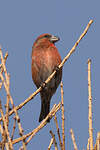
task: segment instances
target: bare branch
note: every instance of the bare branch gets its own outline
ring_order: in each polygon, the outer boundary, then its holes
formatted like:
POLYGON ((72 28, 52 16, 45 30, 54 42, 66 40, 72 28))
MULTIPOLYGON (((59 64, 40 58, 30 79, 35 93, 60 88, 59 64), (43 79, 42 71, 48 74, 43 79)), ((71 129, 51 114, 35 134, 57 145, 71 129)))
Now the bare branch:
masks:
POLYGON ((60 133, 57 120, 56 113, 54 119, 56 126, 57 132, 60 144, 61 150, 63 150, 63 148, 62 145, 63 147, 60 135, 60 133))
POLYGON ((73 144, 74 148, 74 150, 78 150, 75 139, 74 133, 72 129, 70 131, 73 144))
POLYGON ((89 137, 88 139, 87 150, 89 150, 90 143, 89 142, 89 137))
POLYGON ((13 146, 9 133, 7 126, 7 125, 3 112, 1 103, 1 99, 0 102, 0 110, 2 119, 4 126, 5 130, 9 143, 10 149, 13 150, 13 146))
POLYGON ((36 129, 33 129, 33 131, 27 134, 22 137, 18 138, 14 140, 13 141, 12 143, 14 144, 19 142, 22 141, 22 140, 27 138, 28 137, 30 138, 27 140, 26 144, 28 144, 32 138, 36 135, 37 132, 39 132, 39 130, 43 128, 47 123, 48 118, 52 118, 55 114, 60 108, 61 107, 61 103, 60 103, 57 105, 55 104, 48 115, 47 116, 36 129), (30 136, 31 137, 29 137, 29 136, 30 136))
POLYGON ((62 131, 63 145, 63 150, 65 150, 65 123, 64 110, 64 105, 63 92, 64 94, 63 89, 63 83, 61 81, 61 95, 62 109, 62 131))
POLYGON ((89 110, 88 118, 89 120, 89 140, 90 146, 90 150, 93 150, 93 134, 92 121, 92 102, 91 89, 91 61, 92 60, 88 59, 88 93, 89 97, 88 95, 89 108, 88 106, 89 110))
POLYGON ((55 145, 55 150, 58 150, 57 143, 55 137, 55 136, 51 130, 50 129, 50 133, 53 139, 54 147, 55 145))
POLYGON ((50 150, 54 140, 53 139, 52 137, 49 145, 48 148, 48 150, 50 150))

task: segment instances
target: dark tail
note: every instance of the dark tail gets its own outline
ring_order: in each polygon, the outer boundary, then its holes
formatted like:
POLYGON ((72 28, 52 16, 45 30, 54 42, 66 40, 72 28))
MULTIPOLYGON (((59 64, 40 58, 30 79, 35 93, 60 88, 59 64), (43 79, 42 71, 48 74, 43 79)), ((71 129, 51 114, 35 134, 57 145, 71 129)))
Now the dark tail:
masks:
MULTIPOLYGON (((48 100, 49 99, 45 96, 46 97, 41 96, 41 110, 39 120, 40 123, 44 118, 45 120, 45 117, 49 114, 50 108, 50 99, 48 100)), ((50 119, 48 119, 47 122, 50 122, 50 119)))

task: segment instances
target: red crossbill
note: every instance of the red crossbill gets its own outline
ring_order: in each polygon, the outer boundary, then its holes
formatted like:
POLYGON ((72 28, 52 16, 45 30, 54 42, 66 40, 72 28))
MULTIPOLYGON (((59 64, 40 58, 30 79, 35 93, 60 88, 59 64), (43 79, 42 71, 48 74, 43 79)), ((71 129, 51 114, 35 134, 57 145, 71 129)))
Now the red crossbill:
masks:
MULTIPOLYGON (((50 34, 43 34, 39 36, 34 43, 32 49, 32 62, 31 66, 32 74, 32 78, 37 88, 39 88, 52 73, 57 67, 61 62, 61 58, 59 53, 55 45, 55 41, 56 43, 59 39, 59 38, 50 34)), ((62 75, 62 69, 59 69, 49 83, 48 82, 44 88, 43 87, 40 93, 41 99, 41 111, 39 119, 39 122, 41 122, 48 114, 50 110, 50 102, 51 98, 56 91, 57 88, 61 81, 62 75)), ((48 121, 49 123, 49 120, 48 121)))

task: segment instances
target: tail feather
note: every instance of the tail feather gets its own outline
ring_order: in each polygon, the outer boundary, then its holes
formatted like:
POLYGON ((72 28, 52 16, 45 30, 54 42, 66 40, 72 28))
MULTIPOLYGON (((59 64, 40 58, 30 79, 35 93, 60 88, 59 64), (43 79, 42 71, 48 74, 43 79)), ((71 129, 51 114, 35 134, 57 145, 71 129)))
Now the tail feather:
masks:
MULTIPOLYGON (((41 110, 39 120, 40 123, 44 118, 45 120, 45 117, 49 114, 50 108, 50 100, 46 99, 46 97, 42 98, 44 97, 41 97, 41 110)), ((50 122, 50 119, 46 120, 49 122, 50 122)))

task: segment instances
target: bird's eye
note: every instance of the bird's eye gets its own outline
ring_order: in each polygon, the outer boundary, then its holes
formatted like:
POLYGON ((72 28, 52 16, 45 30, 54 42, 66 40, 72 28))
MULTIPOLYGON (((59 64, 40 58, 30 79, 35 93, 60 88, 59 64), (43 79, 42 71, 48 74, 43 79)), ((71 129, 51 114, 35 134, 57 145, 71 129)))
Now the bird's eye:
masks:
POLYGON ((43 36, 46 38, 50 38, 52 36, 48 35, 43 36))

